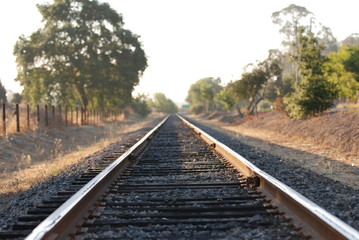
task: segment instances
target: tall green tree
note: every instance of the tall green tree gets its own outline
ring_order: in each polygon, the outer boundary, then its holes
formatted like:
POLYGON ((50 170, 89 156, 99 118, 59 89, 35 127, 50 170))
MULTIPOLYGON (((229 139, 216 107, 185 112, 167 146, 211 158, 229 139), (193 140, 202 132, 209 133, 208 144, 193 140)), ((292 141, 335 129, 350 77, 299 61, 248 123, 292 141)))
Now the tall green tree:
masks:
POLYGON ((298 63, 299 73, 301 78, 300 82, 296 83, 295 92, 285 97, 284 102, 286 106, 286 110, 289 116, 298 119, 312 116, 316 114, 324 111, 332 106, 335 99, 337 99, 338 91, 335 84, 327 80, 325 77, 327 57, 322 54, 323 46, 319 44, 318 39, 314 37, 313 33, 300 27, 299 32, 298 43, 295 47, 295 53, 291 58, 298 63))
POLYGON ((346 70, 354 74, 355 81, 356 80, 359 84, 359 46, 354 46, 349 49, 350 53, 350 54, 349 58, 344 61, 344 65, 346 70))
POLYGON ((220 78, 219 78, 207 77, 209 78, 204 78, 197 81, 196 83, 192 84, 188 92, 188 96, 187 96, 186 100, 191 106, 191 111, 194 111, 195 113, 208 112, 214 110, 215 104, 215 96, 224 88, 220 85, 221 81, 220 78))
POLYGON ((345 64, 355 51, 352 50, 356 49, 359 50, 359 45, 351 47, 347 45, 343 45, 337 53, 332 53, 328 55, 329 59, 327 63, 327 71, 326 75, 328 80, 336 84, 338 88, 339 92, 339 96, 341 99, 354 100, 358 100, 359 90, 359 82, 355 78, 355 73, 347 70, 345 64))
POLYGON ((1 80, 0 81, 0 102, 6 103, 7 102, 6 91, 5 87, 3 86, 1 80))
POLYGON ((123 27, 124 23, 121 15, 119 14, 106 3, 100 3, 96 0, 56 0, 51 4, 36 5, 42 15, 44 25, 29 37, 21 36, 15 46, 14 51, 18 67, 18 74, 17 79, 24 88, 24 97, 32 103, 48 102, 79 103, 85 107, 90 106, 94 107, 98 106, 119 108, 130 102, 133 89, 139 82, 139 77, 147 66, 146 56, 138 39, 139 37, 123 27))

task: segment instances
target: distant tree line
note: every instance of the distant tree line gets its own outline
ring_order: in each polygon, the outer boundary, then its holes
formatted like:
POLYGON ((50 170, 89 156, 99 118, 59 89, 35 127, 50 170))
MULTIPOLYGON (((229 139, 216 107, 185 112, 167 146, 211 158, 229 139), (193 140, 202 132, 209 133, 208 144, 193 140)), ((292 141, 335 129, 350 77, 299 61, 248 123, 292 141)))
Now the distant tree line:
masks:
POLYGON ((333 106, 335 101, 340 100, 351 102, 358 102, 359 98, 359 34, 352 34, 339 45, 329 28, 317 21, 314 14, 303 7, 292 4, 290 6, 272 14, 272 22, 280 27, 279 32, 284 35, 283 50, 274 49, 270 50, 267 58, 254 64, 248 64, 239 80, 232 81, 223 87, 220 79, 210 77, 202 79, 191 85, 186 99, 190 105, 190 111, 197 114, 216 110, 227 111, 237 110, 240 115, 256 113, 258 106, 268 110, 271 106, 277 110, 286 112, 290 117, 299 119, 313 116, 324 111, 333 106))
POLYGON ((131 104, 132 109, 136 112, 142 116, 146 116, 153 111, 157 112, 168 113, 168 114, 172 113, 176 113, 178 112, 178 108, 176 104, 170 99, 165 96, 165 94, 161 93, 155 93, 152 98, 143 94, 140 94, 136 96, 133 100, 131 104))

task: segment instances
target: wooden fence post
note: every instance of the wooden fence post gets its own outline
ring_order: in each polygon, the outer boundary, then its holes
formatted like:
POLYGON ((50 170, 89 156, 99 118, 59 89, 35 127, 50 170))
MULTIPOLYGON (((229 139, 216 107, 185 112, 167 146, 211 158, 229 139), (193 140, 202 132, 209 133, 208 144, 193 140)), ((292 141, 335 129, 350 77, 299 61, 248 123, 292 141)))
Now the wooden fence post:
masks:
POLYGON ((82 106, 81 109, 81 125, 84 125, 84 110, 82 106))
POLYGON ((86 117, 87 115, 86 120, 86 124, 88 125, 90 122, 90 110, 87 109, 86 114, 87 112, 86 117))
POLYGON ((70 115, 71 113, 70 120, 70 124, 73 125, 73 110, 71 106, 70 108, 70 115))
POLYGON ((78 125, 78 107, 76 107, 76 125, 78 125))
POLYGON ((16 116, 16 131, 19 132, 20 132, 20 119, 19 114, 20 116, 19 111, 19 104, 16 104, 16 108, 15 112, 16 116))
POLYGON ((63 106, 59 105, 59 124, 62 125, 62 107, 63 106))
POLYGON ((30 108, 28 103, 27 106, 27 127, 30 128, 30 108))
POLYGON ((45 105, 45 124, 47 127, 49 123, 48 120, 48 105, 45 105))
POLYGON ((55 126, 55 107, 56 106, 52 105, 52 122, 53 120, 52 125, 55 126))
POLYGON ((68 108, 69 107, 65 106, 65 126, 68 126, 68 120, 67 116, 68 112, 68 108))
POLYGON ((3 104, 2 118, 3 120, 3 132, 5 138, 6 136, 6 105, 4 102, 3 104))
POLYGON ((38 128, 40 125, 40 107, 41 106, 37 105, 37 118, 38 128))

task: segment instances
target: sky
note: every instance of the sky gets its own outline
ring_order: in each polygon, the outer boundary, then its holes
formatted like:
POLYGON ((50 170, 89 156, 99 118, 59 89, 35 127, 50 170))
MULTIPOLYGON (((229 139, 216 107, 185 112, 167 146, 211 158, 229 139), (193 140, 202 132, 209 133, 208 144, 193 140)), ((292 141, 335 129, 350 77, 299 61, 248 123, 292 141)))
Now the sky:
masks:
MULTIPOLYGON (((223 86, 231 80, 239 80, 244 67, 248 64, 265 59, 269 49, 279 48, 283 37, 279 33, 279 28, 271 22, 271 14, 293 4, 305 7, 314 14, 319 22, 330 28, 339 42, 351 34, 359 32, 358 0, 330 0, 326 1, 306 0, 253 0, 249 1, 233 0, 128 0, 98 0, 102 2, 108 2, 117 12, 122 14, 125 23, 124 27, 139 35, 148 60, 148 66, 140 80, 140 84, 136 88, 134 94, 141 93, 151 95, 157 92, 161 92, 177 103, 184 103, 191 84, 202 78, 210 77, 221 78, 223 86)), ((15 80, 17 74, 15 58, 12 53, 13 47, 20 35, 28 36, 41 26, 41 16, 35 5, 53 1, 33 0, 13 0, 0 2, 0 78, 6 89, 15 92, 21 92, 22 88, 15 80)))

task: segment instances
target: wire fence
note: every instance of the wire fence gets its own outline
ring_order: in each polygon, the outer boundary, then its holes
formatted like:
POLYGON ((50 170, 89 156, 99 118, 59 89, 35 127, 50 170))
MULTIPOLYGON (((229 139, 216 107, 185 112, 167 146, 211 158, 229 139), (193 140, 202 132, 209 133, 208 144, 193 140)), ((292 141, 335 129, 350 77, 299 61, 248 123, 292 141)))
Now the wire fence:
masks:
POLYGON ((124 119, 126 112, 122 111, 107 111, 100 109, 90 109, 86 110, 82 107, 70 107, 58 105, 39 105, 32 107, 27 104, 9 104, 3 103, 1 107, 1 112, 2 124, 0 132, 2 136, 6 136, 10 134, 23 132, 34 131, 41 128, 62 127, 72 126, 93 125, 99 125, 110 122, 115 122, 124 119))

